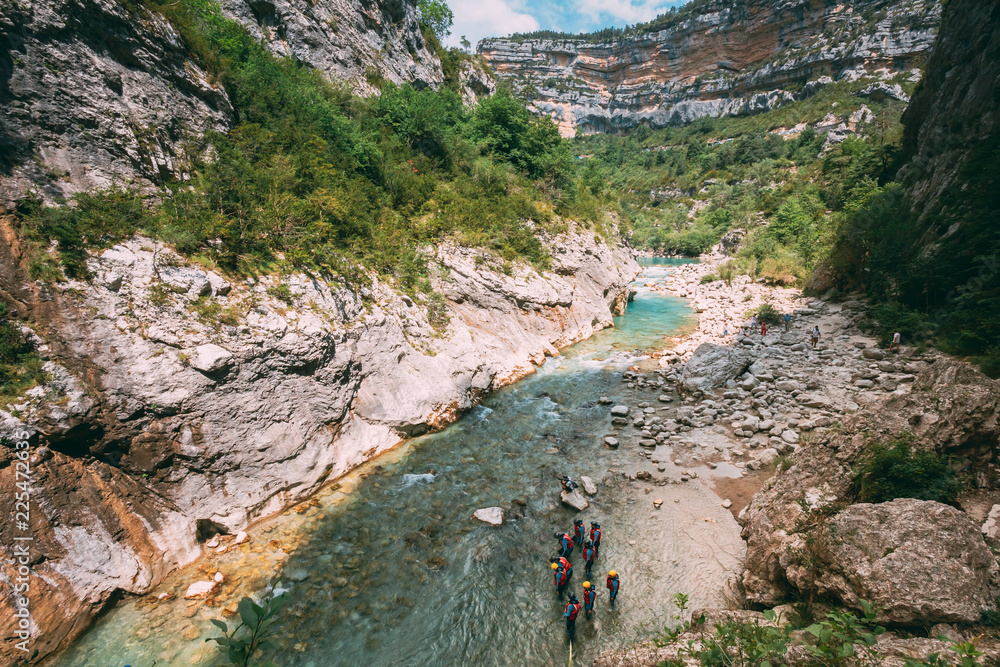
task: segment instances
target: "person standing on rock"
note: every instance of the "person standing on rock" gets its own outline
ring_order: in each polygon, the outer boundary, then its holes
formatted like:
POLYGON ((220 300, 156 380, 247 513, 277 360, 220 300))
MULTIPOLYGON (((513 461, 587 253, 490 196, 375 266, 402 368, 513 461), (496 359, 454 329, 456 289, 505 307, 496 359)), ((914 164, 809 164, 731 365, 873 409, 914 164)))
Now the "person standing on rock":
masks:
POLYGON ((889 347, 889 353, 893 353, 894 348, 898 355, 900 349, 901 333, 895 332, 891 343, 889 347))
POLYGON ((767 332, 767 326, 766 322, 761 321, 761 330, 760 332, 762 336, 766 336, 767 332))
POLYGON ((792 320, 792 314, 786 313, 783 318, 784 324, 784 331, 787 332, 789 331, 792 320))
POLYGON ((587 541, 583 548, 583 557, 585 564, 587 578, 591 577, 593 564, 596 557, 596 549, 594 545, 591 541, 587 541))
POLYGON ((574 519, 574 530, 573 541, 578 545, 582 547, 584 543, 586 530, 583 521, 580 519, 574 519))
POLYGON ((560 557, 567 558, 569 557, 573 549, 573 539, 566 533, 555 532, 554 536, 560 543, 560 557))
POLYGON ((580 610, 581 605, 575 595, 571 593, 568 601, 564 609, 564 616, 566 620, 566 630, 571 642, 575 641, 575 628, 576 620, 580 610))
POLYGON ((811 333, 811 343, 813 348, 817 348, 816 347, 821 336, 820 330, 818 326, 819 325, 815 325, 811 333))
POLYGON ((563 593, 571 578, 573 570, 568 560, 562 557, 552 558, 551 568, 554 572, 554 581, 560 601, 562 599, 563 593))
POLYGON ((592 617, 593 609, 596 597, 596 593, 590 581, 585 581, 583 584, 583 601, 586 618, 591 619, 592 617))
POLYGON ((620 590, 620 580, 616 570, 610 570, 607 579, 606 586, 610 594, 610 605, 613 610, 615 607, 616 599, 620 590))
POLYGON ((750 327, 752 333, 757 328, 758 324, 758 319, 756 314, 752 316, 750 327))
POLYGON ((591 522, 590 539, 594 548, 594 557, 596 558, 599 553, 602 531, 598 522, 591 522))

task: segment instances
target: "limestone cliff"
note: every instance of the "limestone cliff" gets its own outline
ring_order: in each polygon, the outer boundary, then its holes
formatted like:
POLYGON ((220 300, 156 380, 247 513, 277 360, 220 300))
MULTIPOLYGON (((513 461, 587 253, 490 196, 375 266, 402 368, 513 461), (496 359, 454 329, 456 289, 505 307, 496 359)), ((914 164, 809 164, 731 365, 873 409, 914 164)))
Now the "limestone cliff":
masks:
POLYGON ((533 38, 486 39, 477 47, 502 79, 507 80, 542 113, 553 116, 565 134, 622 131, 642 125, 654 127, 682 124, 703 116, 747 115, 766 111, 788 101, 807 97, 835 80, 851 80, 877 72, 888 76, 921 64, 934 39, 940 15, 939 0, 850 0, 841 4, 819 0, 738 0, 734 2, 698 2, 612 41, 597 42, 584 38, 537 39, 533 38))
MULTIPOLYGON (((92 188, 105 188, 113 183, 150 189, 167 181, 186 178, 193 156, 206 151, 205 132, 230 130, 236 118, 225 87, 196 63, 180 34, 164 17, 141 4, 114 0, 0 0, 0 203, 15 200, 32 190, 52 201, 92 188)), ((440 61, 425 45, 418 23, 417 9, 413 0, 326 0, 310 2, 224 0, 220 5, 225 15, 240 22, 276 54, 293 58, 365 95, 377 92, 373 82, 384 80, 437 88, 443 81, 440 61)))
MULTIPOLYGON (((554 257, 553 273, 540 274, 522 266, 509 275, 491 268, 478 251, 447 245, 428 252, 436 291, 446 297, 436 305, 406 296, 380 281, 354 291, 339 283, 305 275, 230 284, 219 275, 188 264, 154 241, 138 238, 90 258, 93 282, 44 285, 26 280, 15 236, 0 264, 20 268, 4 272, 2 287, 46 342, 41 347, 52 381, 0 414, 4 439, 23 426, 32 432, 34 476, 32 610, 37 649, 44 655, 79 633, 118 591, 144 594, 174 567, 194 560, 211 534, 236 531, 309 495, 325 482, 411 436, 442 427, 474 405, 481 396, 530 373, 559 349, 611 324, 613 312, 623 310, 637 267, 627 251, 595 241, 592 232, 545 239, 554 257)), ((12 488, 14 451, 0 446, 0 483, 12 488)), ((3 587, 3 637, 12 636, 12 599, 3 587)), ((12 544, 10 523, 3 523, 4 551, 12 544)), ((9 493, 2 502, 3 511, 14 511, 9 493)))

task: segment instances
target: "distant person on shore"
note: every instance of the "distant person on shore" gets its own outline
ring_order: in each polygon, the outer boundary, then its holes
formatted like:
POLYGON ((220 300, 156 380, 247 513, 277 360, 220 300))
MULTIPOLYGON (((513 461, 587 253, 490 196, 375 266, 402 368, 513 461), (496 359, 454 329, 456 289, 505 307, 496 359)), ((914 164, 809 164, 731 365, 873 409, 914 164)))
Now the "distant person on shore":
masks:
POLYGON ((724 331, 723 336, 726 337, 729 335, 728 328, 727 324, 725 327, 724 325, 724 331))
POLYGON ((899 332, 895 332, 891 344, 890 342, 889 351, 891 354, 895 348, 897 355, 900 351, 900 347, 901 335, 899 332))
POLYGON ((559 556, 565 558, 569 557, 573 549, 573 541, 569 534, 565 533, 557 532, 553 534, 560 544, 560 551, 559 556))
POLYGON ((767 333, 767 326, 766 322, 761 321, 761 336, 765 336, 767 333))
POLYGON ((620 588, 620 580, 616 570, 611 570, 608 575, 606 585, 610 595, 610 606, 614 610, 616 601, 620 588))
POLYGON ((551 568, 554 572, 554 581, 560 601, 562 599, 565 589, 568 585, 571 578, 573 570, 568 560, 562 557, 552 558, 551 568))
POLYGON ((756 314, 752 316, 751 323, 750 325, 751 331, 756 330, 756 329, 758 325, 758 319, 756 314))
POLYGON ((793 316, 789 313, 784 315, 783 319, 784 323, 784 331, 787 332, 789 331, 793 316))
POLYGON ((821 336, 821 333, 818 325, 815 325, 811 333, 811 343, 813 348, 816 348, 817 345, 821 336))
POLYGON ((596 596, 596 592, 593 587, 590 581, 585 581, 583 584, 583 601, 586 618, 591 619, 596 596))
POLYGON ((582 547, 585 540, 586 530, 584 523, 581 519, 574 519, 574 529, 573 542, 582 547))

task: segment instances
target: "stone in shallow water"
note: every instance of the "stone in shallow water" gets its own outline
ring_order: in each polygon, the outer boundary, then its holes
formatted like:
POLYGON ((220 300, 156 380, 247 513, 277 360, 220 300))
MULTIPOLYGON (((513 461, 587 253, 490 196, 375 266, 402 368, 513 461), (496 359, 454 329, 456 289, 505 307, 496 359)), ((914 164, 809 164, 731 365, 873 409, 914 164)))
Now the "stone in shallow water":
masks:
POLYGON ((619 446, 619 442, 617 438, 611 437, 606 437, 604 440, 605 445, 610 448, 615 449, 619 446))
POLYGON ((193 599, 209 595, 218 587, 218 583, 214 581, 200 581, 190 585, 185 593, 185 599, 193 599))
POLYGON ((629 407, 624 405, 619 405, 612 407, 610 412, 614 416, 619 417, 623 417, 629 415, 629 407))
POLYGON ((579 489, 575 489, 570 492, 564 491, 560 493, 560 498, 563 503, 579 511, 586 510, 589 506, 589 501, 581 494, 579 489))
POLYGON ((473 518, 493 526, 499 526, 503 524, 504 520, 504 510, 500 507, 489 507, 477 510, 473 515, 473 518))
POLYGON ((586 494, 592 496, 597 494, 598 490, 596 485, 592 479, 588 476, 581 476, 580 480, 584 491, 586 494))

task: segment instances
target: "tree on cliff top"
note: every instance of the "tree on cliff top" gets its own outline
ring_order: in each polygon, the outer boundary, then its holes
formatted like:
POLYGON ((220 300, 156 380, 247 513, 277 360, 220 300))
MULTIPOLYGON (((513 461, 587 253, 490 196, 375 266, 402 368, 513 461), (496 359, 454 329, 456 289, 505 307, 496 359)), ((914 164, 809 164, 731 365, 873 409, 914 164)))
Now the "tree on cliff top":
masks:
POLYGON ((440 41, 450 34, 454 18, 453 12, 444 0, 419 0, 418 7, 420 14, 420 22, 434 33, 440 41))

